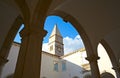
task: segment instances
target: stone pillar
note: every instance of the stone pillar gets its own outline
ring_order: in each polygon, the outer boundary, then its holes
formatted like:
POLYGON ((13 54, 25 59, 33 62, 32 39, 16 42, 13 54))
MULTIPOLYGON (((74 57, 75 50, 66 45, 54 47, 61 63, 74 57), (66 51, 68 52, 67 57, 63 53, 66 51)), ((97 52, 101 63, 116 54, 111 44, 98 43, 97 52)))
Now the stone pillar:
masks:
POLYGON ((41 29, 34 28, 33 30, 31 27, 31 30, 25 29, 23 29, 20 33, 20 34, 22 38, 22 40, 19 54, 18 58, 15 72, 14 77, 15 78, 40 78, 40 73, 41 61, 42 45, 43 37, 44 37, 46 33, 45 30, 41 29))
POLYGON ((97 60, 100 58, 98 57, 94 55, 94 56, 87 57, 86 59, 89 61, 91 69, 92 77, 93 78, 100 78, 100 74, 97 62, 97 60))
POLYGON ((117 78, 120 78, 120 66, 119 65, 117 66, 115 68, 115 66, 111 69, 114 69, 115 70, 117 78))

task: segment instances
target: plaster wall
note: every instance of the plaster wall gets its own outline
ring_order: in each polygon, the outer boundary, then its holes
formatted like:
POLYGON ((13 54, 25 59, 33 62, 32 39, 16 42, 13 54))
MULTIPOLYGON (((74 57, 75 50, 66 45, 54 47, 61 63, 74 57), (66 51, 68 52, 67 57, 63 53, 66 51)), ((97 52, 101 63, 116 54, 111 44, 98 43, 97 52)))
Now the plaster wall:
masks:
POLYGON ((52 56, 48 54, 48 55, 43 53, 42 55, 42 59, 41 72, 41 78, 45 77, 48 78, 59 78, 59 76, 58 76, 60 71, 59 70, 61 69, 58 68, 58 71, 54 71, 54 63, 57 62, 58 62, 58 66, 59 66, 59 58, 57 58, 54 56, 52 56))
MULTIPOLYGON (((83 66, 84 64, 88 64, 90 63, 86 60, 85 59, 86 55, 86 51, 81 51, 79 50, 69 55, 63 56, 60 58, 51 54, 43 52, 42 54, 41 71, 41 76, 40 78, 46 77, 47 78, 72 78, 76 76, 80 77, 79 78, 83 77, 83 71, 85 70, 83 66), (54 63, 57 62, 58 64, 58 71, 55 71, 54 68, 54 63), (62 62, 65 62, 66 66, 66 70, 63 71, 62 68, 62 62)), ((5 65, 3 69, 1 75, 2 73, 1 78, 5 78, 9 76, 14 74, 14 72, 15 68, 18 55, 20 46, 18 44, 14 43, 13 44, 11 47, 10 52, 8 58, 9 60, 5 65)), ((103 45, 99 45, 98 48, 98 53, 100 57, 100 60, 98 60, 99 70, 100 68, 100 73, 104 73, 105 71, 111 73, 116 77, 115 74, 114 70, 112 70, 112 66, 109 58, 105 50, 102 46, 103 45)))
POLYGON ((10 60, 4 65, 1 75, 1 77, 0 78, 7 78, 9 76, 14 74, 15 69, 18 55, 20 47, 18 44, 14 43, 13 44, 11 47, 8 58, 6 59, 10 60))

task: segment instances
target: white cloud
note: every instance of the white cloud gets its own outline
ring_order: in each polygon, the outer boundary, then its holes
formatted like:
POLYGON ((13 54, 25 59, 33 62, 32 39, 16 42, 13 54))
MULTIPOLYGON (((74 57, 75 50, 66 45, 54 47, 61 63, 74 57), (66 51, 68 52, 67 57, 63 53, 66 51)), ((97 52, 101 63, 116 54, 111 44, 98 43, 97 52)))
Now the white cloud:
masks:
POLYGON ((69 37, 68 36, 63 39, 64 47, 64 51, 66 55, 68 53, 74 51, 80 48, 83 48, 84 46, 81 38, 80 35, 78 35, 73 39, 69 37))
MULTIPOLYGON (((83 48, 84 46, 81 38, 80 35, 78 35, 73 39, 71 38, 67 36, 68 37, 63 38, 64 48, 64 53, 66 54, 76 50, 80 48, 83 48)), ((48 43, 43 43, 42 48, 42 50, 48 52, 48 43)))

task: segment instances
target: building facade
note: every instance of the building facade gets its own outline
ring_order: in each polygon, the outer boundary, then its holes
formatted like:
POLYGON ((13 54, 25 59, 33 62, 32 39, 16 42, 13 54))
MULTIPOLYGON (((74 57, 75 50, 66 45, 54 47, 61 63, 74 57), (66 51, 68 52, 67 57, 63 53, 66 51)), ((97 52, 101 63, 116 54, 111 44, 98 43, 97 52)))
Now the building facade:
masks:
MULTIPOLYGON (((44 52, 43 50, 42 54, 41 69, 41 77, 39 78, 87 78, 86 76, 90 76, 91 75, 89 62, 86 60, 84 59, 88 56, 86 56, 86 52, 85 48, 80 49, 65 55, 64 54, 64 48, 63 39, 57 27, 57 25, 56 24, 53 30, 49 39, 49 52, 44 52)), ((6 63, 2 70, 1 77, 2 78, 13 78, 15 68, 17 60, 18 54, 19 54, 20 44, 16 43, 13 43, 11 47, 10 53, 8 57, 9 60, 8 63, 6 63)), ((111 68, 112 66, 110 60, 108 59, 107 58, 108 57, 102 45, 99 45, 100 52, 99 53, 100 58, 101 58, 98 64, 99 68, 100 68, 100 72, 101 74, 106 73, 106 72, 111 74, 115 77, 116 77, 115 73, 111 68), (106 62, 105 60, 106 59, 106 62), (106 63, 107 62, 109 63, 106 63)), ((104 77, 102 78, 107 78, 105 77, 104 77)), ((93 78, 91 77, 90 77, 89 78, 93 78)), ((109 76, 108 78, 110 78, 109 76)))

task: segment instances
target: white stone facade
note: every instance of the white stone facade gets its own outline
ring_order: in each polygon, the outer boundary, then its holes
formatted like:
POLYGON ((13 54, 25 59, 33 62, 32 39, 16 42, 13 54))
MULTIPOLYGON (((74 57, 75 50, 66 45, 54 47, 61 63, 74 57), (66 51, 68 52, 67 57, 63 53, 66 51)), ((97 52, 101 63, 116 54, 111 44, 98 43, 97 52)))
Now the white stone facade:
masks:
MULTIPOLYGON (((72 78, 76 76, 80 78, 83 78, 84 73, 85 69, 88 70, 90 70, 90 67, 88 61, 85 60, 86 54, 86 53, 85 49, 80 49, 82 50, 78 50, 72 53, 59 57, 55 55, 51 54, 47 52, 42 52, 42 57, 41 74, 41 78, 72 78), (54 68, 54 64, 57 63, 58 63, 58 71, 55 71, 54 68), (66 66, 66 68, 63 72, 62 67, 62 62, 64 62, 66 66)), ((16 43, 13 43, 13 44, 11 48, 10 53, 8 57, 9 60, 8 63, 6 63, 1 74, 1 78, 8 78, 6 77, 14 74, 14 72, 15 68, 18 54, 19 52, 20 45, 16 43)), ((105 54, 104 50, 102 46, 99 46, 99 48, 101 51, 100 50, 99 55, 101 58, 98 62, 99 67, 100 71, 100 73, 102 73, 106 71, 107 72, 112 73, 115 77, 115 74, 113 70, 112 69, 111 70, 112 66, 109 59, 106 57, 108 57, 106 53, 105 54), (107 62, 106 64, 105 60, 106 58, 107 62)))
MULTIPOLYGON (((84 78, 84 75, 88 73, 90 73, 90 66, 88 61, 84 59, 87 57, 86 55, 86 52, 84 48, 68 54, 66 55, 64 55, 64 53, 63 48, 64 50, 63 43, 63 39, 61 35, 60 34, 59 29, 58 31, 57 26, 55 26, 51 35, 49 39, 49 52, 42 52, 41 70, 41 77, 39 78, 84 78)), ((20 44, 16 43, 13 43, 9 53, 10 53, 8 57, 9 61, 5 65, 3 68, 1 75, 1 78, 6 78, 10 77, 12 78, 12 76, 14 73, 15 68, 19 51, 20 47, 20 44)), ((112 67, 111 63, 106 51, 104 49, 101 44, 98 47, 98 54, 100 58, 100 60, 98 62, 99 69, 101 74, 105 72, 108 72, 112 74, 116 77, 115 74, 115 72, 111 69, 112 67)))

